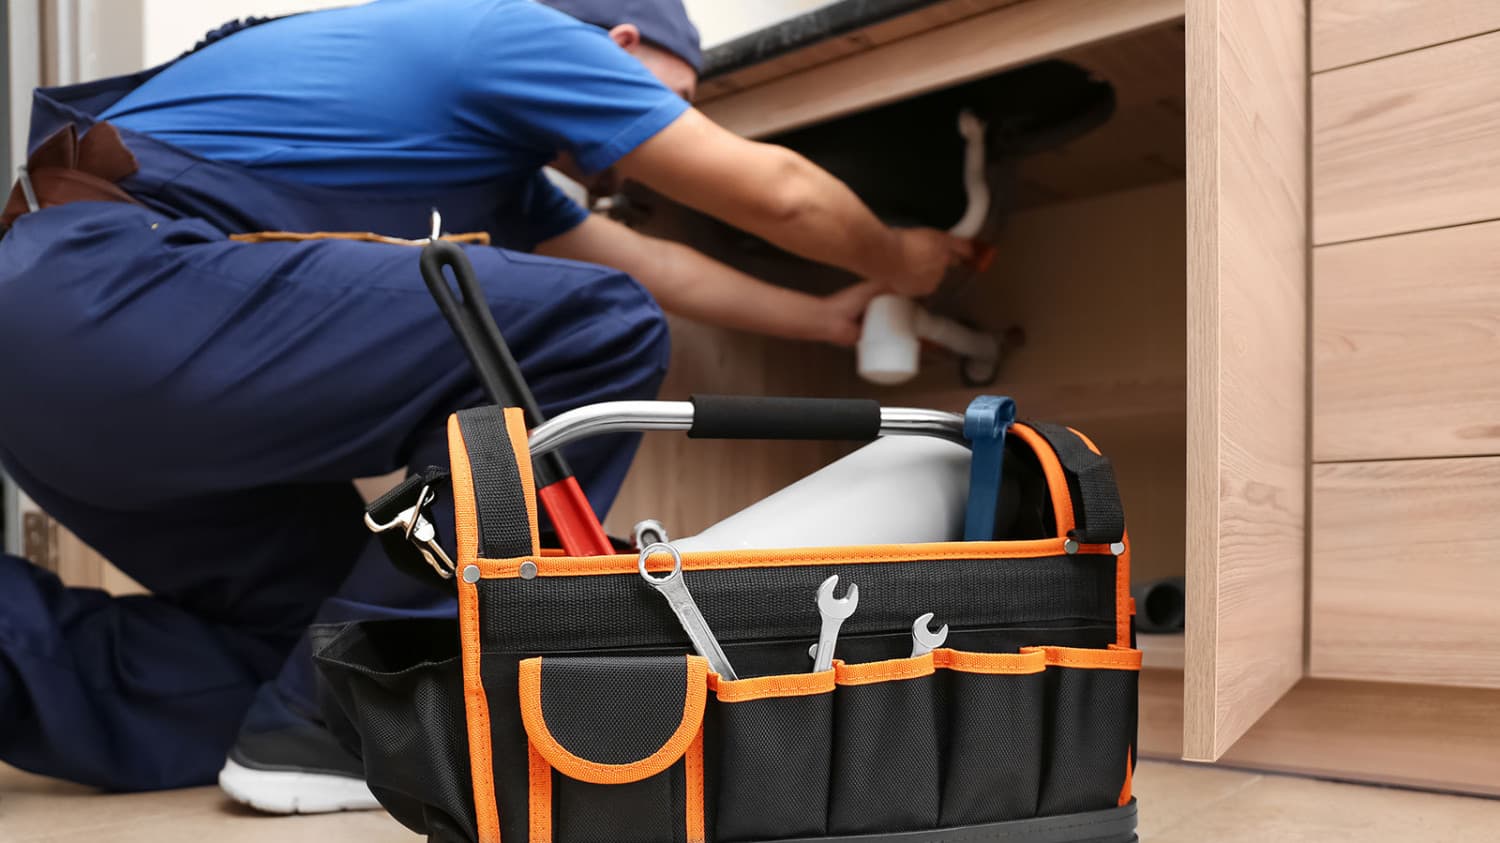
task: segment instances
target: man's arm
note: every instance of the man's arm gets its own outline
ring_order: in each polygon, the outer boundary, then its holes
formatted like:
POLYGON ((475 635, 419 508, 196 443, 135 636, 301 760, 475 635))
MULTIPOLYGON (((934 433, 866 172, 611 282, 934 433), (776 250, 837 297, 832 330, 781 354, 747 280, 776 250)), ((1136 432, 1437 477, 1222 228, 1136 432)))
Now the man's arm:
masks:
POLYGON ((971 244, 932 229, 894 229, 883 224, 846 185, 797 153, 783 147, 746 140, 722 128, 695 110, 690 110, 616 163, 621 174, 640 182, 681 203, 760 236, 793 253, 854 272, 912 296, 932 293, 951 264, 971 254, 971 244))
POLYGON ((535 253, 610 266, 631 274, 649 290, 666 311, 699 321, 749 332, 853 346, 859 336, 858 321, 870 299, 885 289, 878 282, 862 282, 823 298, 768 284, 716 261, 684 245, 647 236, 597 214, 571 230, 539 245, 535 253))

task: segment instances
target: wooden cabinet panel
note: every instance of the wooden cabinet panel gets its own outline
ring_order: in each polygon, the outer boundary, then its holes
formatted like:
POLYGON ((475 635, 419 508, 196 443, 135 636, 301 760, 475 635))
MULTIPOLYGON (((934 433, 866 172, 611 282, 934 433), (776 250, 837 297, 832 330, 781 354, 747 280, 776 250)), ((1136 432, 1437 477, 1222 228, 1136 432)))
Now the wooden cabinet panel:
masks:
POLYGON ((1311 0, 1312 68, 1317 71, 1369 60, 1500 29, 1500 4, 1486 0, 1311 0))
POLYGON ((1500 32, 1319 74, 1313 78, 1313 178, 1315 243, 1330 243, 1500 218, 1500 95, 1500 32))
POLYGON ((1314 458, 1321 461, 1500 454, 1500 247, 1500 221, 1317 248, 1314 255, 1314 458))
POLYGON ((704 113, 733 132, 749 137, 762 137, 884 104, 970 80, 1072 48, 1174 20, 1182 15, 1182 0, 1051 0, 1006 6, 864 52, 856 53, 701 104, 704 113))
MULTIPOLYGON (((1500 691, 1306 679, 1294 686, 1221 760, 1225 765, 1343 780, 1371 782, 1500 797, 1500 691)), ((1142 756, 1174 758, 1180 755, 1182 675, 1174 670, 1142 670, 1139 744, 1142 756)), ((1236 839, 1283 840, 1267 827, 1261 834, 1236 839)), ((1372 832, 1373 840, 1390 839, 1372 832)))
POLYGON ((1231 0, 1190 0, 1187 4, 1188 207, 1187 560, 1188 600, 1185 661, 1184 753, 1189 759, 1212 760, 1226 752, 1303 674, 1304 630, 1307 340, 1306 203, 1306 4, 1300 0, 1248 4, 1231 0))
POLYGON ((1312 548, 1310 671, 1314 676, 1441 685, 1500 688, 1500 520, 1500 458, 1336 464, 1315 467, 1312 548))

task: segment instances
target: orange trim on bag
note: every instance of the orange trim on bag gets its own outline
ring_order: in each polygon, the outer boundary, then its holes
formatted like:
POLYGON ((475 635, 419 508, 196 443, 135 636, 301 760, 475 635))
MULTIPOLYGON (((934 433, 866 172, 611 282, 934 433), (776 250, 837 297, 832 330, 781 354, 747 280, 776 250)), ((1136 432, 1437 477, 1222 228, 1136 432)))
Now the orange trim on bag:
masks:
POLYGON ((1128 648, 1131 642, 1131 620, 1135 613, 1135 607, 1130 588, 1131 576, 1131 551, 1128 530, 1122 534, 1123 552, 1117 557, 1116 590, 1115 597, 1117 608, 1117 645, 1128 648))
POLYGON ((894 659, 869 663, 847 664, 840 660, 835 660, 833 673, 837 684, 843 686, 853 686, 905 680, 931 675, 935 672, 935 661, 932 652, 915 658, 894 659))
POLYGON ((706 701, 709 670, 706 660, 697 656, 687 656, 687 683, 683 713, 678 728, 655 753, 638 761, 621 764, 605 764, 579 757, 562 746, 548 730, 542 705, 541 688, 543 657, 528 659, 520 663, 520 704, 523 723, 531 743, 554 769, 575 780, 596 784, 624 784, 639 781, 663 772, 682 757, 701 729, 706 701))
POLYGON ((480 672, 480 633, 478 592, 475 584, 458 582, 459 617, 462 645, 462 666, 465 708, 477 830, 480 843, 500 843, 499 817, 494 784, 489 707, 480 672))
POLYGON ((804 673, 761 677, 736 680, 725 680, 716 674, 710 674, 708 687, 716 692, 719 703, 733 703, 767 699, 806 696, 830 692, 836 687, 834 672, 827 671, 820 673, 804 673))
POLYGON ((1030 647, 1022 648, 1021 653, 1041 652, 1045 654, 1046 662, 1049 666, 1084 669, 1141 670, 1142 656, 1141 651, 1117 645, 1111 645, 1105 650, 1061 647, 1030 647))
POLYGON ((522 485, 522 491, 527 513, 533 555, 541 555, 538 527, 538 512, 533 470, 529 450, 528 436, 523 409, 516 407, 509 407, 504 410, 505 425, 515 457, 522 485))
MULTIPOLYGON (((477 831, 479 843, 500 843, 499 817, 494 785, 489 707, 480 672, 480 634, 479 601, 476 585, 460 581, 457 585, 466 720, 477 831)), ((457 415, 449 417, 448 425, 451 483, 455 510, 459 570, 476 559, 478 535, 476 502, 470 462, 457 415)))
POLYGON ((1059 537, 1065 538, 1076 526, 1071 494, 1062 465, 1053 448, 1040 433, 1022 423, 1016 423, 1009 429, 1028 444, 1037 457, 1046 478, 1053 505, 1055 519, 1059 537))
MULTIPOLYGON (((1065 555, 1063 538, 1024 541, 944 542, 919 544, 765 549, 690 552, 682 554, 684 570, 794 567, 799 566, 959 560, 1020 559, 1065 555)), ((619 554, 609 556, 520 558, 509 560, 476 559, 484 579, 518 579, 521 563, 528 561, 536 564, 538 576, 623 575, 638 576, 638 556, 619 554)), ((648 562, 648 570, 663 574, 671 568, 671 558, 662 553, 648 562)), ((1109 545, 1082 545, 1077 552, 1084 555, 1110 555, 1109 545)))
POLYGON ((534 746, 528 745, 529 771, 529 794, 528 798, 529 832, 530 843, 552 843, 552 768, 534 746))
POLYGON ((686 818, 685 823, 686 843, 706 843, 706 792, 704 770, 704 733, 701 725, 687 751, 685 759, 686 785, 686 818))
POLYGON ((1128 805, 1132 797, 1133 777, 1134 762, 1133 757, 1133 751, 1127 751, 1127 762, 1125 778, 1120 796, 1117 804, 1121 807, 1128 805))
POLYGON ((1045 653, 1039 651, 1012 653, 985 653, 955 650, 943 648, 933 652, 936 667, 965 673, 999 675, 1020 675, 1045 672, 1047 661, 1045 653))

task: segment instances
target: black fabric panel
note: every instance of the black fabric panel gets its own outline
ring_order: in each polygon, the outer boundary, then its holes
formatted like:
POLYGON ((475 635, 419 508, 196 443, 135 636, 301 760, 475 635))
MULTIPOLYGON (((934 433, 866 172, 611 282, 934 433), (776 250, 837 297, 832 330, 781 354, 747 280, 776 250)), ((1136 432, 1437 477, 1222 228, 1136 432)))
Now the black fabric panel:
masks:
POLYGON ((879 402, 866 399, 844 399, 694 395, 691 399, 694 406, 694 419, 688 435, 694 438, 727 439, 766 439, 870 441, 879 435, 881 420, 879 402))
POLYGON ((1045 817, 1104 809, 1117 804, 1124 783, 1130 747, 1134 738, 1137 719, 1138 671, 1127 670, 1048 667, 1045 673, 1047 688, 1047 741, 1038 813, 1045 817))
POLYGON ((1025 423, 1044 437, 1056 452, 1067 476, 1074 504, 1076 527, 1071 536, 1082 543, 1109 544, 1122 541, 1125 528, 1123 510, 1111 461, 1090 449, 1079 436, 1061 425, 1046 423, 1025 423))
POLYGON ((865 685, 839 686, 835 693, 835 718, 828 832, 833 835, 935 829, 939 818, 941 763, 939 755, 942 746, 936 676, 929 676, 865 685))
POLYGON ((320 702, 328 726, 363 760, 365 777, 373 793, 396 819, 414 831, 428 834, 435 840, 476 840, 457 622, 453 620, 403 619, 357 623, 319 631, 314 659, 321 675, 320 702))
MULTIPOLYGON (((842 636, 909 632, 918 606, 954 627, 987 628, 1011 625, 1049 625, 1059 621, 1115 623, 1115 558, 1082 554, 1030 559, 958 560, 702 570, 685 571, 684 577, 702 613, 722 642, 802 641, 815 642, 821 622, 816 607, 816 588, 832 573, 861 586, 859 610, 843 624, 842 636)), ((485 652, 546 653, 670 646, 686 651, 691 644, 662 596, 633 574, 482 580, 478 586, 485 611, 480 614, 485 652)))
MULTIPOLYGON (((656 776, 634 783, 619 785, 596 785, 573 780, 553 771, 553 839, 559 843, 686 843, 685 764, 680 759, 674 766, 656 776)), ((527 836, 503 839, 528 840, 527 836)))
POLYGON ((799 838, 794 840, 783 840, 778 843, 1136 843, 1137 805, 1133 800, 1129 805, 1094 812, 1057 817, 1038 818, 939 830, 863 835, 856 837, 799 838))
POLYGON ((458 417, 471 466, 479 526, 479 556, 492 559, 505 559, 528 555, 533 552, 529 518, 518 468, 501 409, 493 405, 460 411, 458 417))
POLYGON ((946 670, 938 674, 947 684, 949 722, 940 822, 943 827, 965 826, 1033 817, 1037 809, 1043 748, 1045 682, 1043 673, 1020 675, 990 675, 946 670))
POLYGON ((601 764, 629 764, 649 757, 662 748, 682 723, 687 692, 687 661, 681 657, 546 657, 542 663, 541 692, 543 715, 550 733, 570 754, 601 764))
POLYGON ((823 835, 826 829, 833 722, 833 692, 814 695, 716 704, 717 716, 714 722, 711 756, 717 757, 710 788, 716 792, 715 840, 724 843, 823 835))

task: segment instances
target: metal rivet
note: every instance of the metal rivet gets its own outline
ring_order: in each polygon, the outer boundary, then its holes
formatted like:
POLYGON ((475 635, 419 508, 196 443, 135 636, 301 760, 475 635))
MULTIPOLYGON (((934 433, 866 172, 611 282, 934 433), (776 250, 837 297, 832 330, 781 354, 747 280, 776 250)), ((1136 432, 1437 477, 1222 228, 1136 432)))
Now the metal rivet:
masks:
POLYGON ((1125 551, 1125 544, 1122 542, 1116 542, 1111 544, 1110 549, 1112 554, 1116 556, 1121 556, 1125 551))
POLYGON ((464 582, 471 584, 478 582, 480 578, 480 569, 475 565, 469 565, 464 568, 462 575, 464 582))
POLYGON ((1070 555, 1078 553, 1079 548, 1079 543, 1075 540, 1070 538, 1065 541, 1064 547, 1065 553, 1070 555))
POLYGON ((520 577, 527 580, 534 579, 538 573, 537 565, 531 561, 525 561, 520 565, 519 572, 520 577))

